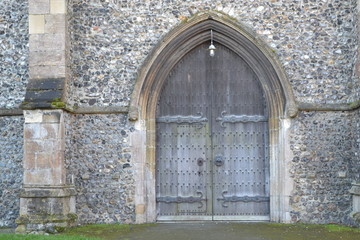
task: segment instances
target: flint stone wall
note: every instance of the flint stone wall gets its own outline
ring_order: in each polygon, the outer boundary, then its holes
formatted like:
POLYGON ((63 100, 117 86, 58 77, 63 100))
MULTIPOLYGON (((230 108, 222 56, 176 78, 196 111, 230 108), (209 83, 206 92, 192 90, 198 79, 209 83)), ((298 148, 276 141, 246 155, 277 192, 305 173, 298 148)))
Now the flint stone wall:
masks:
MULTIPOLYGON (((349 191, 352 181, 360 181, 360 172, 359 149, 360 140, 359 123, 356 119, 360 118, 360 110, 349 112, 301 112, 292 124, 290 146, 294 156, 289 162, 291 176, 294 181, 294 190, 291 197, 290 203, 292 207, 291 217, 293 222, 330 224, 334 223, 350 225, 359 225, 350 216, 352 209, 352 197, 349 191)), ((128 122, 126 114, 93 115, 76 115, 68 114, 68 119, 66 131, 67 139, 66 162, 68 173, 68 183, 74 183, 78 192, 77 201, 77 211, 81 223, 97 223, 134 222, 134 173, 128 135, 133 131, 132 123, 128 122)))
MULTIPOLYGON (((1 0, 0 3, 0 109, 16 109, 24 99, 26 86, 28 79, 28 1, 1 0)), ((0 116, 0 144, 1 148, 0 153, 0 227, 12 227, 16 226, 15 221, 19 215, 19 195, 22 184, 23 176, 22 160, 23 158, 23 127, 24 119, 20 116, 0 116)))
POLYGON ((134 173, 131 152, 130 154, 129 137, 130 132, 134 130, 131 125, 127 124, 127 114, 91 115, 77 115, 67 114, 66 131, 65 163, 67 171, 67 180, 68 184, 74 184, 77 192, 76 203, 76 210, 81 224, 102 223, 133 223, 135 219, 134 192, 134 173))
POLYGON ((291 197, 291 203, 293 210, 291 214, 293 222, 298 222, 324 224, 334 223, 355 225, 360 223, 356 223, 349 217, 352 210, 352 197, 349 191, 352 181, 360 181, 360 175, 359 146, 360 141, 359 128, 359 111, 352 112, 301 112, 298 118, 293 121, 290 146, 294 156, 291 165, 291 176, 294 180, 294 190, 291 197))
POLYGON ((0 117, 0 144, 1 148, 0 153, 0 227, 14 227, 16 218, 19 216, 19 195, 22 184, 23 176, 23 169, 22 165, 23 155, 23 136, 22 138, 24 120, 23 117, 0 117))
POLYGON ((305 0, 301 1, 291 0, 281 0, 265 1, 261 0, 217 1, 202 0, 190 1, 176 1, 162 0, 158 1, 138 0, 127 1, 109 0, 71 0, 72 17, 70 22, 71 42, 71 69, 72 77, 67 90, 70 105, 77 107, 100 106, 128 106, 134 84, 141 66, 156 44, 173 28, 199 12, 209 10, 219 11, 227 14, 254 32, 276 53, 287 74, 297 101, 307 103, 346 103, 358 97, 359 82, 355 74, 358 41, 357 18, 357 0, 305 0))
POLYGON ((11 109, 18 108, 18 107, 24 99, 26 86, 28 79, 28 0, 15 1, 17 0, 1 0, 0 3, 0 108, 11 109))

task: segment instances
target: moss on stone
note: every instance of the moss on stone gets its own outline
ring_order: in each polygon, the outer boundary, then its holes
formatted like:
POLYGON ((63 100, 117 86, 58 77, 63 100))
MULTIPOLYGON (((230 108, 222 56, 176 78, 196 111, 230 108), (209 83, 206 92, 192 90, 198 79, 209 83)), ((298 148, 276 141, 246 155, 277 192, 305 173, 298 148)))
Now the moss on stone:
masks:
POLYGON ((350 108, 351 109, 355 109, 359 107, 360 105, 360 100, 359 100, 349 103, 348 104, 350 108))
POLYGON ((61 233, 65 231, 67 229, 64 227, 58 226, 54 226, 54 229, 59 233, 61 233))
POLYGON ((345 232, 349 231, 352 232, 360 232, 360 229, 353 228, 345 226, 331 224, 329 225, 323 225, 324 228, 331 232, 345 232))
POLYGON ((62 102, 60 98, 56 98, 51 102, 51 106, 54 108, 65 108, 66 106, 65 102, 62 102))

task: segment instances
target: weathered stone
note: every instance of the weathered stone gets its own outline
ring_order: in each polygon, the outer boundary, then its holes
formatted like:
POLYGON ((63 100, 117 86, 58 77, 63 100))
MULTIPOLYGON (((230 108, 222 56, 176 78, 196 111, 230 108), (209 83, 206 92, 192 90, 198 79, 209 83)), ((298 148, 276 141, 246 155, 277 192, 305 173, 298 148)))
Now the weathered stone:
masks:
POLYGON ((29 66, 31 67, 40 65, 46 65, 50 66, 57 65, 65 65, 65 52, 60 50, 54 50, 50 51, 31 51, 29 55, 29 66))
POLYGON ((65 35, 66 29, 66 27, 65 14, 53 14, 49 15, 46 15, 45 18, 45 32, 48 33, 60 33, 65 35))
POLYGON ((43 79, 33 79, 28 83, 27 88, 30 90, 46 90, 63 89, 65 82, 65 78, 45 78, 43 79))
POLYGON ((29 6, 29 14, 49 14, 50 10, 50 4, 49 0, 28 0, 29 6))
POLYGON ((32 91, 28 90, 25 96, 25 102, 48 102, 50 103, 56 101, 56 99, 61 99, 62 95, 62 91, 56 90, 48 90, 36 91, 32 91))
POLYGON ((45 33, 45 16, 43 15, 29 15, 29 34, 40 34, 45 33))
POLYGON ((25 136, 30 138, 25 138, 24 159, 24 188, 20 196, 20 216, 17 220, 17 223, 26 227, 26 231, 43 231, 44 224, 50 223, 57 227, 59 222, 67 227, 72 225, 75 220, 69 219, 68 214, 75 214, 75 190, 66 184, 66 175, 64 163, 64 135, 65 137, 63 111, 61 110, 25 111, 25 136))
POLYGON ((66 12, 66 0, 50 0, 50 13, 53 14, 65 14, 66 12))
POLYGON ((64 33, 49 33, 47 34, 31 34, 29 37, 29 45, 33 52, 34 51, 43 51, 47 50, 51 51, 52 50, 65 50, 65 42, 61 41, 64 37, 64 33))
POLYGON ((30 79, 34 79, 53 78, 63 78, 66 76, 65 69, 66 69, 65 65, 55 65, 57 66, 51 65, 34 65, 29 68, 29 75, 30 79))

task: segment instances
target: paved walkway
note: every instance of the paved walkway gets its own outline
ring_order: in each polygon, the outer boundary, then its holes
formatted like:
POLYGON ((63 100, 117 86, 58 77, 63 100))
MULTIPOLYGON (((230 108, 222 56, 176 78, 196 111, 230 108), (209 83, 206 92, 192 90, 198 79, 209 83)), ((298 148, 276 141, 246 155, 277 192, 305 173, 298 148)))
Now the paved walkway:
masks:
POLYGON ((350 231, 342 232, 330 232, 322 227, 317 226, 291 225, 251 223, 214 223, 161 223, 153 226, 138 228, 135 227, 132 231, 122 234, 122 236, 108 236, 108 239, 125 240, 223 240, 221 239, 228 240, 360 240, 360 232, 354 232, 350 231))
MULTIPOLYGON (((84 231, 85 232, 78 231, 77 235, 96 237, 107 240, 360 240, 360 231, 331 231, 322 226, 302 225, 269 224, 265 223, 241 223, 209 222, 203 223, 195 222, 193 223, 163 223, 148 225, 133 225, 129 228, 124 229, 108 228, 104 229, 102 228, 84 231)), ((12 233, 14 229, 0 229, 0 233, 12 233)), ((338 227, 334 226, 334 230, 338 227)))

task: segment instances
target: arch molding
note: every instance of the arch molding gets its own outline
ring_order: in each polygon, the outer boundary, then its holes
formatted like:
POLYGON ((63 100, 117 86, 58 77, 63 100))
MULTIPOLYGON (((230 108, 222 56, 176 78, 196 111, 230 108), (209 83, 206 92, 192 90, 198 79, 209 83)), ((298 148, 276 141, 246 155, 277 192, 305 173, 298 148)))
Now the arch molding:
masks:
POLYGON ((252 32, 225 15, 211 12, 205 12, 181 24, 167 34, 157 46, 142 66, 132 96, 129 113, 129 119, 135 122, 135 130, 131 136, 131 143, 133 147, 133 155, 135 170, 135 178, 136 190, 135 194, 136 214, 136 223, 156 222, 155 162, 156 158, 155 154, 156 138, 155 114, 158 100, 165 80, 169 73, 179 60, 195 47, 209 40, 211 29, 214 33, 214 41, 223 45, 235 52, 249 64, 257 75, 263 89, 268 106, 269 114, 270 200, 270 220, 277 222, 290 222, 289 214, 290 210, 289 201, 291 190, 291 181, 286 166, 286 159, 291 159, 287 141, 290 118, 296 116, 297 108, 291 88, 283 68, 270 48, 264 43, 252 32))

